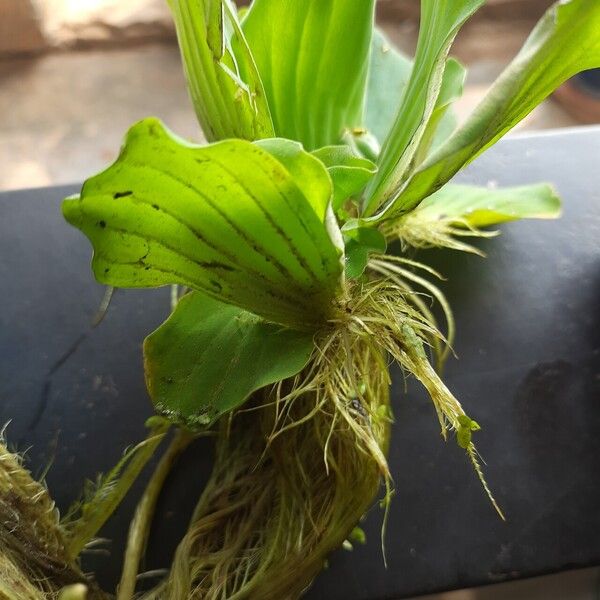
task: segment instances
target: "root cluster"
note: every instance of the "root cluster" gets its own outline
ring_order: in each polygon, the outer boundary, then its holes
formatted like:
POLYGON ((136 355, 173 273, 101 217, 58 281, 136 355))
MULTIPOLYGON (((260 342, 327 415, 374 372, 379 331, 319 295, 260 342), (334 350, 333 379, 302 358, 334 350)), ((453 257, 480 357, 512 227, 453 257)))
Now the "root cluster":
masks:
POLYGON ((335 317, 315 340, 315 352, 307 368, 293 380, 284 382, 254 400, 253 404, 221 423, 214 473, 198 504, 188 532, 179 547, 168 578, 145 599, 187 598, 213 600, 274 600, 299 598, 324 565, 328 555, 348 538, 384 484, 384 507, 390 502, 392 483, 386 457, 392 418, 389 402, 389 361, 395 361, 422 382, 431 395, 444 435, 449 429, 458 431, 464 411, 431 366, 426 350, 432 340, 445 341, 425 311, 420 310, 411 288, 402 282, 394 264, 379 260, 376 266, 379 278, 355 284, 335 317))

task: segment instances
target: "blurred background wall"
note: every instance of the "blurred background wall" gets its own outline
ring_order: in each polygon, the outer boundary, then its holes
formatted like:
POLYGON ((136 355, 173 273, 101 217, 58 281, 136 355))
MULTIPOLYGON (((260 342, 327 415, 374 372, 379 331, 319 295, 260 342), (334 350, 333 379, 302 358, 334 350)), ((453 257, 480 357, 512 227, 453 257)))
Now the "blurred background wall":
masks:
POLYGON ((37 7, 29 0, 0 0, 0 57, 26 53, 33 53, 46 49, 48 45, 42 31, 42 22, 37 7))
MULTIPOLYGON (((123 134, 132 122, 150 115, 160 116, 169 126, 180 134, 194 140, 202 140, 187 96, 172 24, 165 0, 0 0, 0 186, 0 190, 79 181, 102 167, 116 156, 123 134)), ((536 21, 550 4, 552 0, 488 0, 487 4, 462 31, 452 53, 468 65, 470 72, 464 96, 456 107, 460 118, 465 118, 521 45, 536 21)), ((378 0, 378 20, 389 36, 407 53, 413 52, 418 31, 419 0, 378 0)), ((521 127, 535 129, 572 125, 576 123, 559 105, 550 102, 530 116, 521 127)))
MULTIPOLYGON (((172 38, 173 32, 165 0, 0 0, 0 56, 37 52, 54 48, 119 45, 125 42, 139 42, 172 38)), ((492 21, 497 27, 511 31, 509 39, 517 39, 514 28, 526 33, 525 22, 535 22, 553 0, 489 0, 468 27, 492 21)), ((419 14, 419 0, 379 0, 379 18, 392 24, 417 23, 419 14)), ((243 0, 239 4, 247 4, 243 0)))

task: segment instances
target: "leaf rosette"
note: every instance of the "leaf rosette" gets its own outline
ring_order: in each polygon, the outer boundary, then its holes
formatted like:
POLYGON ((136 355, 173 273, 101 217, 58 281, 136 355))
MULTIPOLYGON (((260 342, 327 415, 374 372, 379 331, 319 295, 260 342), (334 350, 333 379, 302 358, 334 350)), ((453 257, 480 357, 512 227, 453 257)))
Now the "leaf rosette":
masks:
MULTIPOLYGON (((495 508, 501 513, 484 480, 472 438, 480 425, 468 416, 431 364, 431 348, 440 367, 450 352, 455 325, 444 294, 426 277, 439 274, 411 258, 388 253, 388 245, 400 239, 401 250, 434 246, 480 252, 461 238, 495 234, 480 229, 521 218, 556 218, 560 213, 560 198, 550 185, 490 189, 449 183, 456 174, 510 130, 572 74, 600 66, 600 2, 596 0, 559 0, 548 10, 519 53, 465 123, 458 125, 451 106, 462 93, 466 70, 448 53, 462 25, 484 4, 484 0, 422 0, 419 38, 414 62, 400 54, 374 25, 375 0, 256 0, 242 12, 229 0, 170 0, 193 105, 209 145, 197 146, 174 136, 156 119, 146 119, 131 128, 117 162, 85 183, 79 196, 64 201, 64 217, 88 236, 94 249, 92 268, 98 281, 116 287, 179 286, 183 291, 169 319, 145 341, 146 382, 158 412, 193 429, 219 426, 221 448, 231 451, 242 477, 249 471, 244 454, 229 438, 231 417, 255 392, 265 388, 261 430, 243 428, 238 438, 249 448, 271 446, 284 433, 315 420, 310 449, 296 439, 263 465, 272 485, 279 474, 270 470, 285 455, 301 489, 318 481, 320 498, 335 497, 321 506, 303 495, 297 498, 300 514, 281 516, 291 502, 264 509, 270 523, 294 524, 301 531, 283 544, 288 549, 318 530, 312 519, 334 514, 322 530, 335 530, 335 543, 320 536, 287 566, 294 575, 278 582, 287 593, 292 578, 300 595, 320 568, 327 552, 350 533, 384 478, 389 501, 391 480, 385 456, 392 413, 387 404, 389 357, 424 384, 432 400, 444 438, 450 430, 471 461, 495 508), (329 475, 344 476, 338 466, 355 451, 365 463, 351 465, 356 476, 369 469, 373 475, 349 517, 336 513, 341 506, 329 475), (316 447, 324 456, 321 472, 312 482, 295 457, 312 456, 316 447), (423 293, 438 300, 447 321, 446 336, 423 293), (316 515, 301 512, 319 506, 316 515)), ((257 544, 254 530, 239 520, 252 549, 221 565, 222 529, 210 511, 210 490, 201 504, 207 520, 196 523, 209 550, 185 561, 185 570, 196 564, 204 597, 264 597, 277 588, 269 577, 239 570, 246 564, 277 577, 281 547, 257 544), (213 573, 227 574, 213 589, 209 587, 213 573), (248 578, 249 595, 244 596, 236 582, 248 578), (216 537, 204 538, 206 524, 216 537)), ((230 466, 224 453, 217 468, 230 466)), ((253 480, 249 489, 263 491, 253 480)))

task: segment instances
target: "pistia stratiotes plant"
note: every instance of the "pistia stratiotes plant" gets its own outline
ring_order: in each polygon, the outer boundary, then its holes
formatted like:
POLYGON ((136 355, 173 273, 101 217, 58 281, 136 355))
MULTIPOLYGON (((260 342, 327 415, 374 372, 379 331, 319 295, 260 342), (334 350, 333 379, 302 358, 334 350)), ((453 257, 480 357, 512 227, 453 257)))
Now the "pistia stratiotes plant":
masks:
POLYGON ((72 559, 92 539, 173 423, 179 430, 149 483, 131 527, 118 599, 131 599, 156 499, 175 456, 197 435, 208 432, 216 436, 216 465, 166 577, 147 598, 297 598, 306 590, 333 548, 362 537, 357 525, 384 482, 384 506, 387 511, 393 483, 386 458, 393 414, 388 395, 390 358, 423 384, 431 397, 444 438, 451 434, 466 452, 496 509, 500 512, 483 478, 472 437, 479 427, 440 379, 439 368, 447 357, 454 332, 451 311, 430 268, 405 256, 404 249, 435 246, 477 252, 464 238, 492 234, 479 228, 519 218, 557 218, 561 203, 549 185, 492 190, 448 183, 454 175, 512 128, 566 79, 581 70, 600 66, 600 4, 595 0, 562 0, 549 9, 518 54, 465 123, 457 127, 451 105, 461 94, 466 70, 448 52, 461 26, 484 4, 484 0, 422 0, 420 33, 414 62, 402 56, 374 26, 375 0, 257 0, 240 12, 229 0, 170 0, 192 99, 208 145, 198 146, 178 138, 153 117, 131 127, 116 163, 85 182, 80 194, 63 203, 65 219, 85 233, 94 247, 93 270, 98 281, 117 288, 173 286, 174 312, 144 344, 146 380, 157 413, 150 437, 127 455, 63 526, 72 559), (423 294, 436 298, 446 316, 444 333, 423 294), (387 254, 387 244, 399 239, 400 254, 387 254))

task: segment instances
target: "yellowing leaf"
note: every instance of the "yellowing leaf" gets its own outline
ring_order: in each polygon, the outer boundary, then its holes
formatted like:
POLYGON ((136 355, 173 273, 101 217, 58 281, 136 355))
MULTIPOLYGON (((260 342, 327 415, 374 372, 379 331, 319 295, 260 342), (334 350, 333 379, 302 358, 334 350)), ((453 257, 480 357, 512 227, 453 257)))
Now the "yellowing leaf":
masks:
POLYGON ((474 227, 482 227, 525 218, 555 218, 559 216, 561 208, 561 201, 551 186, 545 184, 508 188, 493 189, 482 187, 449 184, 422 202, 409 216, 424 222, 429 221, 448 220, 474 227))

